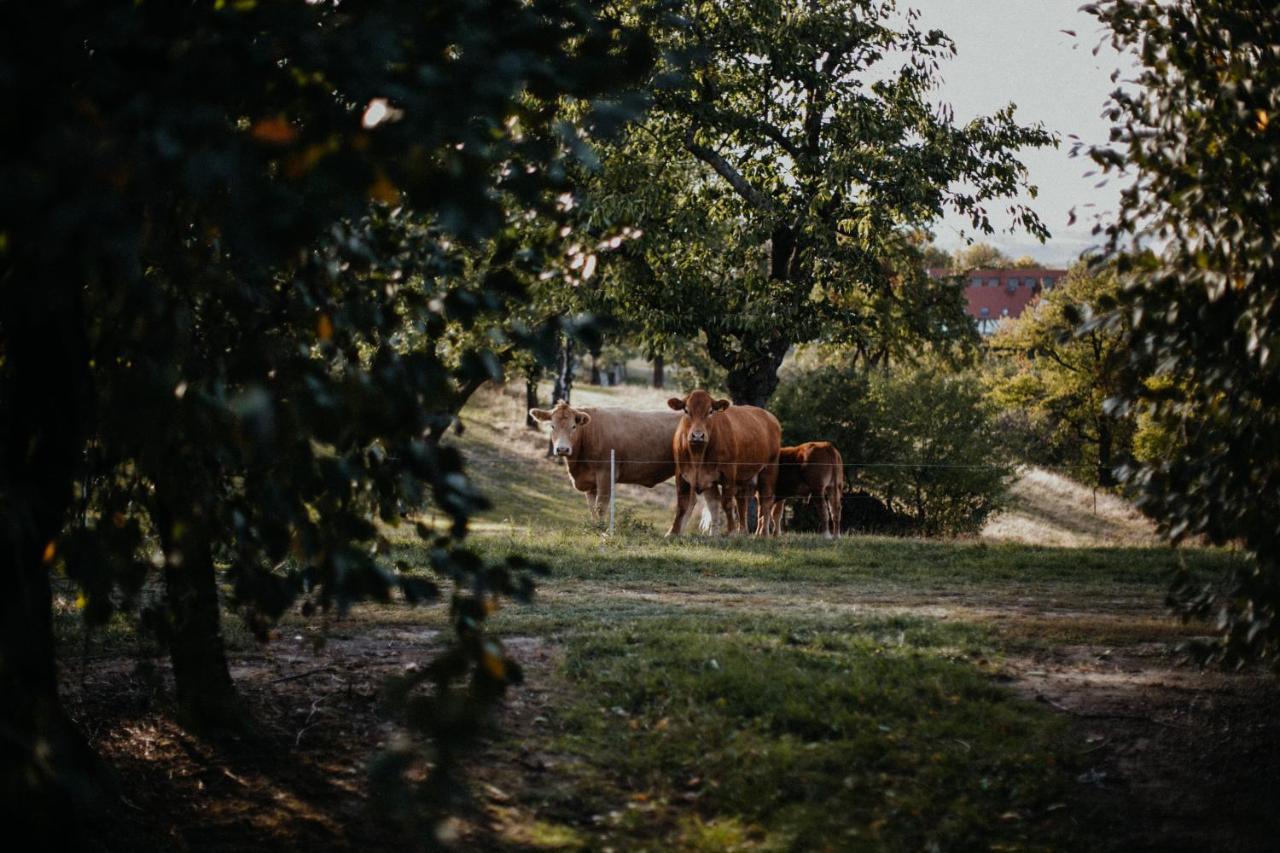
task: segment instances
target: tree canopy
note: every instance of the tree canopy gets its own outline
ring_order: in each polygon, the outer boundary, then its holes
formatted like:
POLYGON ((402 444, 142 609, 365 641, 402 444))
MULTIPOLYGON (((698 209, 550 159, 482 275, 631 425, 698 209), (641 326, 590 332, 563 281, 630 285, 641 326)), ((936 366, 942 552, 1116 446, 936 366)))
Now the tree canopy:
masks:
MULTIPOLYGON (((1016 157, 1019 149, 1054 144, 1054 137, 1040 126, 1018 124, 1011 105, 989 116, 957 124, 948 108, 931 102, 943 62, 955 51, 945 33, 921 27, 917 13, 880 0, 844 0, 822 4, 691 3, 678 26, 660 29, 654 37, 689 70, 683 81, 657 88, 654 112, 605 155, 594 207, 598 225, 627 219, 646 235, 626 250, 609 279, 615 299, 662 334, 705 335, 710 355, 727 370, 729 391, 736 401, 763 404, 777 384, 776 368, 790 345, 826 337, 847 342, 869 359, 907 351, 923 336, 940 342, 967 332, 959 293, 928 280, 911 234, 949 209, 965 215, 977 231, 991 231, 986 205, 1028 189, 1026 171, 1016 157)), ((1048 233, 1031 209, 1009 200, 1015 224, 1041 239, 1048 233)))
POLYGON ((1134 380, 1129 367, 1130 338, 1127 322, 1105 326, 1093 325, 1076 335, 1082 317, 1114 298, 1121 288, 1116 274, 1108 270, 1091 271, 1082 264, 1015 319, 1003 322, 989 342, 990 351, 1010 362, 1008 374, 995 373, 991 396, 1005 411, 1021 413, 1033 421, 1036 461, 1071 466, 1084 478, 1108 487, 1116 485, 1113 469, 1128 457, 1134 430, 1133 418, 1120 418, 1103 410, 1106 399, 1124 393, 1134 380))
POLYGON ((1087 152, 1105 172, 1130 176, 1117 218, 1105 231, 1125 285, 1111 322, 1132 322, 1134 369, 1155 379, 1113 399, 1111 406, 1120 413, 1134 407, 1184 440, 1183 450, 1121 472, 1172 541, 1199 535, 1214 543, 1241 542, 1251 559, 1226 586, 1183 582, 1177 597, 1189 613, 1213 617, 1224 633, 1213 653, 1231 660, 1259 656, 1276 660, 1280 647, 1280 450, 1274 438, 1280 430, 1280 302, 1280 208, 1276 203, 1280 170, 1280 123, 1275 120, 1280 82, 1280 19, 1269 4, 1210 1, 1155 3, 1114 0, 1085 7, 1108 27, 1113 46, 1134 56, 1140 65, 1134 79, 1114 92, 1107 112, 1114 125, 1110 143, 1087 152))

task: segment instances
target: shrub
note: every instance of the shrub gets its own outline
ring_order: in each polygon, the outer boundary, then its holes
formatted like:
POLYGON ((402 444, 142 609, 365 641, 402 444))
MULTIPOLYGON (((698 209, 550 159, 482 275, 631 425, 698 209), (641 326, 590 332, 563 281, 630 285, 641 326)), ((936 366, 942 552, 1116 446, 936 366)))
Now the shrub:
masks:
POLYGON ((783 425, 785 444, 795 444, 811 440, 831 440, 840 450, 846 462, 846 482, 858 484, 879 496, 891 511, 911 517, 918 532, 928 535, 954 535, 978 532, 989 515, 1001 507, 1012 471, 991 410, 974 375, 948 371, 936 366, 863 370, 832 362, 791 371, 785 378, 772 406, 783 425))

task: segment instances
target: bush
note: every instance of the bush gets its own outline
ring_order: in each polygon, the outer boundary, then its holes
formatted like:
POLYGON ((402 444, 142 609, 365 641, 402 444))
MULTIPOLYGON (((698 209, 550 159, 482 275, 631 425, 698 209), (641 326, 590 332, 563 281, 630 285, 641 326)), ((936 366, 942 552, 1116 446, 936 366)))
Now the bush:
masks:
POLYGON ((839 448, 846 462, 846 480, 874 492, 892 512, 911 517, 916 531, 928 535, 954 535, 978 532, 990 514, 1002 506, 1013 470, 976 376, 929 366, 863 371, 837 362, 795 369, 785 375, 772 407, 783 425, 785 445, 814 440, 830 440, 839 448))

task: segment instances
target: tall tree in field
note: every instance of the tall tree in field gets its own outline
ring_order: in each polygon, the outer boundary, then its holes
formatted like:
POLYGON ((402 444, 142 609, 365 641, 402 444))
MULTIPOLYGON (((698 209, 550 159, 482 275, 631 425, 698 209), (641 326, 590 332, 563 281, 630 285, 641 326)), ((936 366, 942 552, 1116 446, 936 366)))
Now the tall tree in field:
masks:
POLYGON ((1134 431, 1133 419, 1103 410, 1106 399, 1124 393, 1132 384, 1129 360, 1131 340, 1127 321, 1108 325, 1092 325, 1077 333, 1082 317, 1095 313, 1100 305, 1111 303, 1119 291, 1119 281, 1112 270, 1091 271, 1079 265, 1067 278, 1014 320, 1004 322, 989 342, 990 350, 1012 362, 1010 375, 1002 377, 992 390, 992 399, 1004 409, 1027 413, 1040 422, 1050 446, 1047 450, 1065 463, 1082 468, 1085 476, 1103 487, 1116 486, 1115 467, 1127 459, 1134 431))
POLYGON ((1118 301, 1133 326, 1135 368, 1156 378, 1112 402, 1119 411, 1137 405, 1151 421, 1182 437, 1182 452, 1153 460, 1125 474, 1172 541, 1199 534, 1216 543, 1241 542, 1250 558, 1224 585, 1185 582, 1176 592, 1188 612, 1212 618, 1223 631, 1215 652, 1224 658, 1261 657, 1280 663, 1280 224, 1280 21, 1273 4, 1254 2, 1140 2, 1115 0, 1086 7, 1110 29, 1115 47, 1133 54, 1141 65, 1135 79, 1111 96, 1112 144, 1089 152, 1104 169, 1135 178, 1122 195, 1118 219, 1106 229, 1126 285, 1118 301))
MULTIPOLYGON (((599 224, 630 220, 646 234, 612 278, 620 312, 646 317, 663 333, 692 338, 704 333, 711 356, 728 371, 728 389, 736 402, 764 404, 778 383, 776 369, 791 344, 827 337, 851 342, 869 358, 910 349, 919 334, 942 340, 968 330, 956 287, 929 284, 909 235, 950 209, 967 216, 977 231, 991 231, 986 204, 1014 196, 1027 187, 1026 173, 1016 156, 1018 149, 1053 144, 1044 128, 1017 124, 1013 107, 961 124, 931 99, 943 60, 955 52, 944 33, 920 27, 919 15, 883 0, 765 3, 731 1, 690 3, 679 25, 659 34, 671 56, 688 63, 687 85, 657 77, 657 111, 606 158, 596 214, 599 224)), ((1014 222, 1040 238, 1047 233, 1033 211, 1010 201, 1014 222)))
MULTIPOLYGON (((166 607, 152 620, 169 643, 181 709, 204 729, 239 724, 239 712, 220 637, 218 562, 227 565, 237 605, 261 628, 304 592, 323 607, 399 590, 412 601, 434 596, 437 582, 388 561, 376 527, 431 499, 453 523, 448 531, 419 530, 432 541, 432 569, 457 589, 451 599, 459 644, 447 667, 426 669, 442 708, 460 696, 444 734, 474 723, 476 707, 466 697, 492 695, 517 674, 478 632, 488 595, 523 589, 511 566, 487 567, 460 547, 469 514, 483 503, 463 475, 460 455, 430 440, 468 386, 495 373, 497 358, 485 348, 405 345, 415 335, 435 343, 449 326, 465 329, 523 300, 522 279, 556 273, 545 261, 558 232, 552 223, 531 244, 512 224, 535 212, 552 218, 567 175, 566 152, 583 144, 561 111, 572 100, 580 127, 596 123, 593 100, 646 71, 652 58, 644 38, 598 18, 575 0, 327 3, 105 3, 53 0, 39 4, 5 4, 0 21, 0 284, 0 798, 10 832, 38 831, 49 847, 66 847, 93 777, 89 752, 59 705, 51 624, 50 572, 62 570, 83 587, 87 618, 102 620, 157 570, 167 587, 166 607), (82 525, 66 525, 75 481, 87 482, 91 506, 82 525), (462 276, 464 244, 487 259, 478 276, 462 276)), ((510 328, 510 341, 529 347, 555 336, 552 332, 510 328)))

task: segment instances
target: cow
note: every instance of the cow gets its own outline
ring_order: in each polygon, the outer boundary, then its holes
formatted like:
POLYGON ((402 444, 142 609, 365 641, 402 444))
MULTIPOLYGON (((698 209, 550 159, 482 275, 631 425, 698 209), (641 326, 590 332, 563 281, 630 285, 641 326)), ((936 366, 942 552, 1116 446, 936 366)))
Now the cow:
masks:
POLYGON ((780 449, 777 466, 778 470, 772 496, 776 499, 769 522, 774 533, 782 533, 785 498, 806 498, 817 496, 821 501, 822 533, 829 538, 838 537, 840 533, 842 496, 844 489, 843 460, 837 448, 829 442, 818 441, 780 449))
POLYGON ((620 409, 590 407, 577 410, 561 399, 551 410, 532 408, 528 414, 536 420, 550 424, 553 455, 564 459, 570 479, 576 489, 585 493, 592 520, 597 520, 607 512, 610 498, 610 449, 615 451, 617 483, 630 483, 653 487, 674 475, 673 438, 681 415, 666 411, 643 412, 620 409))
MULTIPOLYGON (((727 519, 727 533, 745 529, 747 501, 752 492, 759 493, 761 520, 766 519, 772 507, 773 481, 776 476, 781 432, 777 419, 764 409, 747 405, 735 406, 725 399, 716 400, 705 390, 697 389, 684 398, 673 397, 668 402, 669 408, 682 413, 673 441, 676 472, 677 501, 675 515, 667 536, 679 535, 694 508, 697 494, 705 498, 714 533, 722 501, 727 519)), ((768 524, 757 525, 757 536, 768 533, 768 524)))

